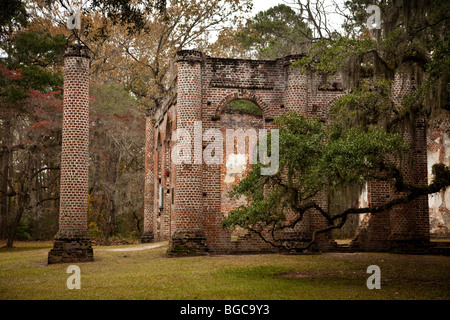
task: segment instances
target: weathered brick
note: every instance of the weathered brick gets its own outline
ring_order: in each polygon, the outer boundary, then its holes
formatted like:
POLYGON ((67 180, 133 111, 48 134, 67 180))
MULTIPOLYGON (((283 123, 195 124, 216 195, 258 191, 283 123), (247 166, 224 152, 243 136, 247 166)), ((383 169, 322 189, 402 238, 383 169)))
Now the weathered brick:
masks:
POLYGON ((69 46, 66 50, 64 64, 64 87, 61 168, 60 204, 59 221, 59 230, 55 238, 54 248, 49 252, 48 263, 88 261, 93 261, 93 252, 87 230, 88 178, 89 152, 89 73, 90 59, 88 49, 83 46, 69 46))

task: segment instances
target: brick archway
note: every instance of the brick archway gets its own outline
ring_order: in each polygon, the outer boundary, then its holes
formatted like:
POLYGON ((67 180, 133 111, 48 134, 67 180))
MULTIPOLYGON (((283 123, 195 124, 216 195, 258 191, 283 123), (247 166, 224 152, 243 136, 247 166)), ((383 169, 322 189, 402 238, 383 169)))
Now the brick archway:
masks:
POLYGON ((239 99, 246 100, 250 101, 257 105, 261 111, 264 119, 272 119, 270 112, 270 107, 263 101, 261 97, 259 97, 257 93, 253 93, 246 90, 240 90, 236 92, 231 93, 226 96, 218 103, 214 116, 215 119, 219 119, 224 109, 231 101, 239 99))

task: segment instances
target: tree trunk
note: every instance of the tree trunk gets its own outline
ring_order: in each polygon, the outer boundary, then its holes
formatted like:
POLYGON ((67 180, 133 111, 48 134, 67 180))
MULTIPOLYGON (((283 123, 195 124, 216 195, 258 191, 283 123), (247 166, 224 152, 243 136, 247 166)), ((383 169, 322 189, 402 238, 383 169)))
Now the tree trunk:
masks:
MULTIPOLYGON (((38 173, 34 179, 34 184, 35 190, 30 190, 31 195, 32 213, 34 217, 35 221, 34 223, 33 238, 36 240, 40 239, 39 238, 39 215, 38 204, 41 198, 40 195, 41 191, 39 179, 38 173)), ((34 165, 36 171, 40 166, 39 162, 36 158, 34 165)))
POLYGON ((105 228, 106 228, 104 235, 104 245, 107 246, 109 245, 109 238, 111 230, 111 217, 109 216, 106 220, 106 224, 105 228))
POLYGON ((0 240, 6 239, 7 235, 7 215, 8 201, 6 193, 7 193, 7 189, 8 165, 8 154, 6 151, 2 158, 2 174, 4 178, 1 179, 1 183, 0 188, 1 188, 0 211, 0 240))
POLYGON ((134 218, 136 223, 136 227, 139 233, 139 239, 142 235, 140 224, 140 221, 138 216, 134 210, 132 213, 132 214, 134 218))
POLYGON ((37 204, 39 200, 39 192, 40 191, 36 190, 32 198, 32 210, 34 218, 34 223, 33 238, 36 240, 40 239, 39 238, 39 212, 37 204))
POLYGON ((0 240, 3 240, 7 238, 7 222, 8 202, 8 198, 6 194, 8 187, 7 180, 9 176, 9 169, 10 165, 9 163, 11 158, 9 149, 11 145, 10 143, 11 139, 11 125, 10 120, 6 119, 4 122, 5 133, 4 140, 5 145, 7 148, 2 156, 1 163, 1 172, 3 177, 1 180, 0 188, 1 192, 0 207, 0 240))
POLYGON ((6 246, 7 248, 11 248, 13 247, 13 243, 16 235, 17 230, 24 212, 26 203, 27 203, 28 194, 24 193, 21 193, 20 195, 19 193, 18 210, 14 220, 12 224, 6 246))
POLYGON ((26 164, 20 174, 20 184, 17 200, 18 198, 18 209, 15 217, 10 229, 10 233, 8 239, 6 247, 8 248, 12 248, 16 233, 25 210, 30 204, 30 192, 32 191, 31 180, 32 175, 35 164, 30 153, 28 155, 28 161, 24 161, 26 164))

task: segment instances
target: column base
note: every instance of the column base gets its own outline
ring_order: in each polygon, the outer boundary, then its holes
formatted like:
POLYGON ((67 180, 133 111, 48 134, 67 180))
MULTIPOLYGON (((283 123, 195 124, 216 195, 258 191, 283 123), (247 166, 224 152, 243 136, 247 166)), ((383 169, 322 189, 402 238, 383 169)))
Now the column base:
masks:
POLYGON ((204 255, 208 253, 207 242, 206 238, 203 232, 193 231, 195 232, 178 232, 173 234, 169 242, 168 255, 173 256, 198 255, 204 255))
POLYGON ((48 264, 65 263, 90 262, 94 261, 93 251, 90 238, 56 238, 54 242, 54 247, 50 251, 48 255, 48 264))
POLYGON ((155 239, 154 240, 154 236, 153 232, 145 232, 141 237, 141 243, 153 243, 155 239))

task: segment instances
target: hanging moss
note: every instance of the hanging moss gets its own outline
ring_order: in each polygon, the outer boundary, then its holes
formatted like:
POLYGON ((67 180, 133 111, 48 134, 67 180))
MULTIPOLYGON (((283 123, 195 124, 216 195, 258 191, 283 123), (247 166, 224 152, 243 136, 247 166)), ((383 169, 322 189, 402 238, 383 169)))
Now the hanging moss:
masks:
MULTIPOLYGON (((363 82, 371 79, 376 87, 376 82, 382 80, 393 81, 396 74, 402 74, 404 85, 412 79, 410 90, 403 98, 402 106, 392 106, 390 110, 384 110, 388 116, 380 114, 379 124, 383 125, 387 122, 386 117, 397 118, 394 128, 402 122, 413 124, 415 119, 411 113, 426 115, 431 123, 439 113, 441 109, 450 110, 448 102, 448 70, 450 70, 450 60, 448 54, 450 50, 450 43, 447 33, 449 20, 447 14, 450 10, 450 5, 449 1, 425 0, 400 0, 396 1, 381 1, 376 4, 381 7, 382 17, 382 29, 363 33, 356 39, 348 37, 339 37, 334 40, 324 39, 314 44, 310 52, 310 57, 301 59, 297 65, 314 72, 341 73, 344 87, 351 92, 363 82)), ((350 1, 347 5, 358 13, 361 9, 359 1, 350 1)))

